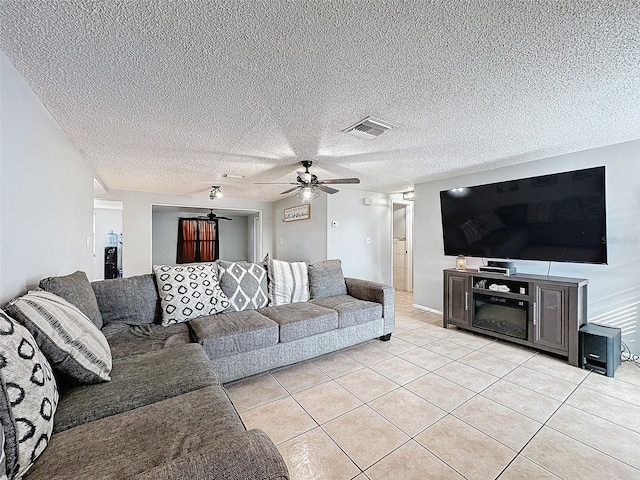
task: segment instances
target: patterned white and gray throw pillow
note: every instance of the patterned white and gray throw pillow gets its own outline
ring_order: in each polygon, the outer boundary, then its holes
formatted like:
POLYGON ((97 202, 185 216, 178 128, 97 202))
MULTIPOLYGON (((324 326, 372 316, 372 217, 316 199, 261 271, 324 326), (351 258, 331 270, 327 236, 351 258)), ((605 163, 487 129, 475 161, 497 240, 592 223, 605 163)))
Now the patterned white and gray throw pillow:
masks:
POLYGON ((54 369, 67 375, 81 383, 96 383, 110 380, 110 373, 112 366, 111 350, 104 335, 89 318, 75 306, 57 295, 41 290, 35 290, 9 302, 5 308, 6 312, 29 330, 36 340, 40 348, 50 362, 54 369))
POLYGON ((251 310, 267 306, 268 302, 267 279, 267 273, 266 269, 263 265, 249 262, 232 262, 218 260, 218 266, 220 286, 230 302, 229 311, 236 311, 251 310))
POLYGON ((217 276, 217 267, 215 263, 199 263, 197 264, 185 264, 177 266, 157 265, 153 267, 160 298, 162 311, 162 325, 166 326, 177 323, 181 323, 198 317, 217 314, 228 308, 230 304, 229 300, 220 287, 217 276))
POLYGON ((58 391, 51 367, 44 354, 38 349, 36 341, 27 329, 12 319, 0 309, 0 421, 2 429, 4 446, 2 459, 5 469, 0 474, 1 479, 3 472, 10 479, 22 477, 48 445, 53 428, 54 416, 58 403, 58 391))
POLYGON ((269 280, 268 290, 269 300, 269 305, 274 306, 300 302, 304 302, 309 300, 309 290, 307 262, 288 262, 269 259, 267 263, 269 280))

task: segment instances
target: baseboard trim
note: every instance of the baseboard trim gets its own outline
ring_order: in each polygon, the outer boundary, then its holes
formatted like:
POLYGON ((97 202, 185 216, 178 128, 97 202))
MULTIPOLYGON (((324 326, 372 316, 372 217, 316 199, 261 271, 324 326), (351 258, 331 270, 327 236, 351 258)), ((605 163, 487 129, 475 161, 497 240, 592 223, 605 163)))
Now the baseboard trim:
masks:
POLYGON ((441 315, 443 314, 443 312, 435 309, 417 304, 412 304, 412 307, 418 309, 429 312, 441 315))

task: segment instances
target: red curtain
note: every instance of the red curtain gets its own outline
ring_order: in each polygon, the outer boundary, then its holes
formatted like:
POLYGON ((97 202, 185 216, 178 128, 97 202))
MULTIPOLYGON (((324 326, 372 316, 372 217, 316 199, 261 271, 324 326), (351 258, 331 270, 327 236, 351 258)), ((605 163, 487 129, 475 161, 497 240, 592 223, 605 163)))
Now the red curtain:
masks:
POLYGON ((176 263, 186 263, 212 261, 217 260, 219 249, 217 241, 217 221, 182 218, 179 219, 178 232, 177 256, 176 263))
POLYGON ((212 261, 216 260, 216 239, 217 221, 207 221, 199 222, 200 257, 200 261, 212 261))

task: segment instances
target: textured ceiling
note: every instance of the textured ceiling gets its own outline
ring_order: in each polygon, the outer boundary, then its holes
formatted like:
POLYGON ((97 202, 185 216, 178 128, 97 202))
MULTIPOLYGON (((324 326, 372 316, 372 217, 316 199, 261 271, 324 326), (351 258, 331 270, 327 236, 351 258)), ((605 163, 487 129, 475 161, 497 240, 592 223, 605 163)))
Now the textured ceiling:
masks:
POLYGON ((0 1, 0 46, 88 161, 106 188, 207 195, 211 184, 221 184, 226 197, 275 200, 284 186, 255 186, 258 181, 293 182, 299 160, 315 160, 312 171, 322 178, 360 176, 362 189, 386 192, 402 191, 422 181, 568 153, 640 138, 640 1, 398 1, 187 1, 0 1), (346 134, 342 130, 369 115, 391 122, 399 127, 371 141, 346 134), (222 178, 223 173, 246 175, 242 180, 222 178))

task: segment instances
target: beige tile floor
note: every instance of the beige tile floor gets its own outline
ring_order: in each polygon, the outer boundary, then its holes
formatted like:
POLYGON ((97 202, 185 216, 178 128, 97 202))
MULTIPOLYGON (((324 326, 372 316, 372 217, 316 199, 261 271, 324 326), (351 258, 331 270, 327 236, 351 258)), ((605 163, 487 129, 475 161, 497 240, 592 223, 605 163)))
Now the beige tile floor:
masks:
POLYGON ((374 340, 355 347, 225 385, 247 428, 261 428, 271 437, 286 461, 293 479, 489 479, 640 479, 640 368, 624 362, 612 379, 569 366, 566 362, 531 350, 458 330, 442 328, 441 316, 412 308, 412 295, 397 291, 396 330, 389 343, 374 340))

